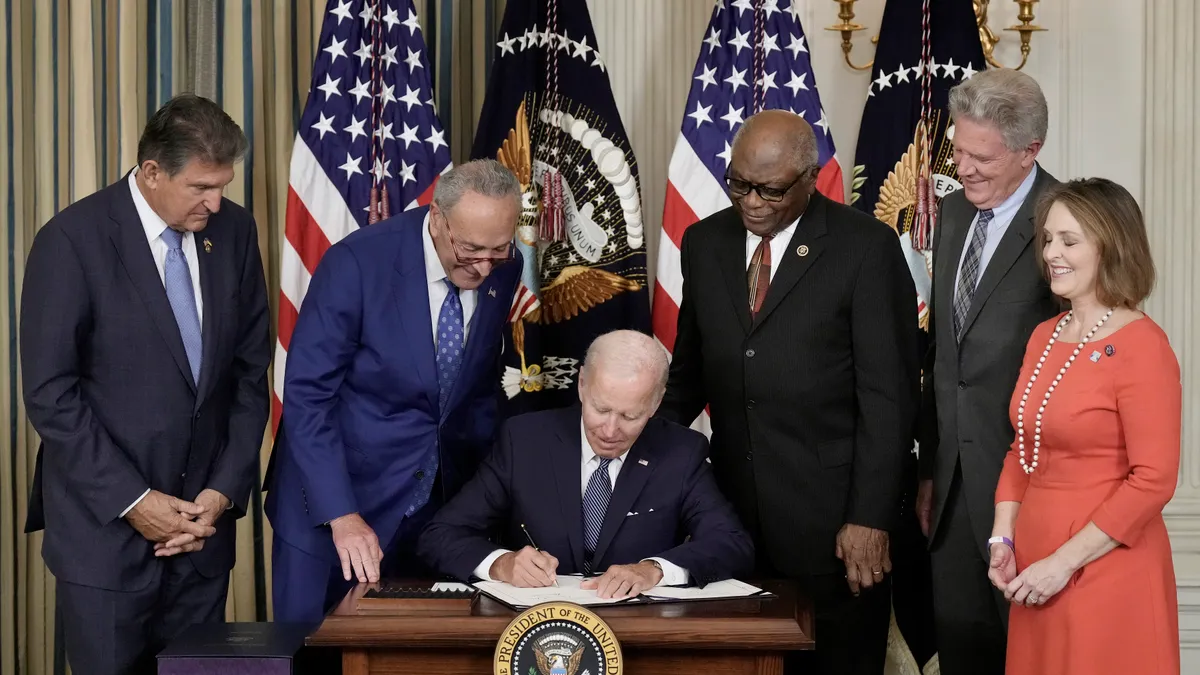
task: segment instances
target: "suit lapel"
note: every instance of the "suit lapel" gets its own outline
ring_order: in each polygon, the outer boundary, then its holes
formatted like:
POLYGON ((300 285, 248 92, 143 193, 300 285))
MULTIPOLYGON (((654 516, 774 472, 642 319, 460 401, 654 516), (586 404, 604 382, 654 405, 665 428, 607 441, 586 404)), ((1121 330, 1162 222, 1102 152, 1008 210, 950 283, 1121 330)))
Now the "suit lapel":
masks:
POLYGON ((425 226, 425 220, 421 219, 404 229, 400 252, 396 260, 393 281, 393 296, 402 329, 407 337, 402 343, 407 346, 431 410, 438 411, 438 382, 435 370, 435 360, 427 279, 425 274, 422 230, 425 226))
POLYGON ((1035 208, 1040 186, 1045 176, 1044 172, 1039 168, 1034 184, 1019 208, 983 272, 972 298, 972 303, 963 327, 964 335, 975 321, 988 298, 1013 265, 1029 245, 1034 235, 1035 208))
POLYGON ((581 467, 582 450, 579 417, 580 411, 579 406, 564 409, 556 432, 561 443, 557 446, 549 445, 545 446, 545 450, 548 454, 560 505, 562 520, 567 530, 575 570, 582 570, 584 561, 583 552, 583 535, 581 467))
POLYGON ((129 188, 128 173, 123 181, 113 186, 114 194, 109 214, 115 228, 110 232, 120 258, 137 292, 147 307, 153 321, 185 380, 195 393, 196 388, 177 323, 147 240, 145 230, 138 215, 129 188))
POLYGON ((732 302, 732 308, 740 323, 744 334, 748 334, 751 327, 748 301, 749 289, 747 283, 747 269, 745 252, 746 244, 746 232, 735 209, 728 209, 729 217, 719 230, 719 240, 717 250, 718 263, 726 283, 729 297, 732 302))
POLYGON ((653 461, 649 443, 643 441, 644 433, 629 451, 623 463, 607 508, 604 521, 597 542, 597 546, 593 556, 594 561, 602 561, 608 548, 624 520, 630 508, 645 486, 649 477, 658 465, 653 461))
POLYGON ((223 314, 218 298, 222 295, 217 290, 216 273, 222 267, 214 256, 230 254, 231 243, 222 241, 219 235, 219 229, 210 224, 203 232, 192 234, 195 240, 204 311, 202 327, 202 364, 196 400, 197 410, 204 401, 214 386, 213 379, 217 353, 217 337, 220 333, 220 321, 223 314), (212 247, 213 252, 209 252, 204 245, 205 241, 212 242, 216 240, 212 247))
POLYGON ((754 323, 755 327, 761 325, 778 306, 800 279, 820 256, 824 247, 822 239, 827 234, 826 205, 823 198, 819 193, 814 192, 810 202, 799 222, 791 239, 787 250, 783 252, 779 261, 773 261, 778 267, 771 281, 761 309, 754 323))

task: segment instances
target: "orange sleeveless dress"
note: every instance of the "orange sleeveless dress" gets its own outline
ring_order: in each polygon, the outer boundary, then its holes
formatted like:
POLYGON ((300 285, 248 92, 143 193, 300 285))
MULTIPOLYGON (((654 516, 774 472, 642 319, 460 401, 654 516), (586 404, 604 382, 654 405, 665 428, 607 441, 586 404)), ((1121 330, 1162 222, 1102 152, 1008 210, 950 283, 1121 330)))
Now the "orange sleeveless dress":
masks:
MULTIPOLYGON (((1018 572, 1046 557, 1091 522, 1120 543, 1116 549, 1080 569, 1057 595, 1040 606, 1011 605, 1006 663, 1007 675, 1176 675, 1181 671, 1176 586, 1170 543, 1161 510, 1173 495, 1179 470, 1181 439, 1181 382, 1178 361, 1163 330, 1147 316, 1133 321, 1109 336, 1086 344, 1051 396, 1044 413, 1038 467, 1028 476, 1019 464, 1015 441, 1006 456, 994 501, 1021 501, 1014 536, 1018 572)), ((1056 341, 1026 402, 1026 462, 1032 460, 1033 418, 1048 387, 1078 344, 1056 341)), ((1032 334, 1009 410, 1013 428, 1017 428, 1017 405, 1061 315, 1040 325, 1032 334)))

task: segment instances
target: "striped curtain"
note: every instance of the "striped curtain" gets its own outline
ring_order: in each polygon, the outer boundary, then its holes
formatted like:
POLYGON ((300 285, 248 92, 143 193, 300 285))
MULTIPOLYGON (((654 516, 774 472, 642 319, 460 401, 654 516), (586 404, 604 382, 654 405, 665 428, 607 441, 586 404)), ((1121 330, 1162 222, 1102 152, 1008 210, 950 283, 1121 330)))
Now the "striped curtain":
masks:
MULTIPOLYGON (((278 299, 279 247, 285 212, 289 161, 298 117, 308 94, 315 47, 326 10, 326 0, 0 0, 0 235, 0 467, 0 674, 37 675, 68 672, 60 641, 56 642, 54 584, 40 556, 41 536, 22 533, 38 438, 26 418, 20 394, 17 321, 25 256, 38 228, 65 206, 119 179, 136 161, 136 146, 147 117, 172 95, 188 91, 217 100, 247 134, 252 146, 226 195, 251 210, 257 220, 272 305, 278 299)), ((467 159, 484 92, 494 32, 503 11, 503 1, 416 0, 418 14, 429 41, 439 113, 448 132, 454 162, 467 159)), ((238 562, 231 577, 227 619, 237 621, 270 620, 270 533, 256 493, 251 514, 239 522, 238 562)), ((265 469, 271 446, 265 434, 260 467, 265 469)))

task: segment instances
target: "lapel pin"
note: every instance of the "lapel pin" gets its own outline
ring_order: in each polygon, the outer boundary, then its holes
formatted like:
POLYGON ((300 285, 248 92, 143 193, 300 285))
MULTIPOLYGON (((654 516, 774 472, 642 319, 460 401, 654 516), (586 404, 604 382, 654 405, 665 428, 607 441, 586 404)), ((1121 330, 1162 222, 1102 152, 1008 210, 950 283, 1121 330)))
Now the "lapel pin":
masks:
POLYGON ((645 459, 640 459, 639 458, 638 463, 643 466, 648 466, 648 461, 645 459))
POLYGON ((212 249, 212 243, 210 239, 206 237, 203 241, 203 246, 206 253, 211 253, 212 249))
POLYGON ((796 251, 800 257, 804 257, 808 255, 809 251, 809 247, 806 245, 800 245, 796 251))
POLYGON ((1114 355, 1115 351, 1114 347, 1110 344, 1105 346, 1105 354, 1110 357, 1114 355))
POLYGON ((491 297, 495 298, 496 296, 496 292, 494 288, 488 290, 488 295, 491 297))
POLYGON ((1098 362, 1101 357, 1100 351, 1093 351, 1090 356, 1091 362, 1098 362))

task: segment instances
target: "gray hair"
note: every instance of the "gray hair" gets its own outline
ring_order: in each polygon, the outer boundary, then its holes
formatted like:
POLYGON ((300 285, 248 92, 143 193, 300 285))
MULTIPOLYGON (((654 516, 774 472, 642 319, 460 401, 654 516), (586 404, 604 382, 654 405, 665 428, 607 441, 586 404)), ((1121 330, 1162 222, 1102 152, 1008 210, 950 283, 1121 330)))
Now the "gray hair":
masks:
POLYGON ((771 109, 751 116, 738 128, 733 137, 731 148, 737 147, 744 134, 749 128, 750 134, 763 113, 775 114, 784 113, 792 115, 808 127, 810 133, 801 133, 789 137, 790 145, 788 149, 791 158, 790 162, 797 171, 804 171, 819 166, 819 154, 815 138, 810 125, 803 118, 788 110, 778 109, 771 109))
POLYGON ((1019 71, 1008 69, 994 69, 981 72, 951 89, 949 96, 949 110, 953 119, 965 118, 990 124, 998 129, 1007 148, 1015 152, 1028 148, 1032 143, 1045 140, 1048 124, 1048 106, 1041 88, 1032 77, 1019 71))
POLYGON ((522 194, 520 183, 512 171, 494 159, 478 159, 456 165, 440 176, 434 188, 433 201, 444 211, 451 211, 467 191, 494 199, 512 198, 519 208, 522 194))
POLYGON ((595 339, 588 348, 584 361, 584 369, 602 368, 606 371, 628 376, 634 376, 649 372, 655 375, 656 391, 661 394, 666 388, 669 369, 669 363, 666 351, 655 339, 643 333, 632 330, 616 330, 602 335, 595 339))
POLYGON ((155 112, 147 123, 137 147, 138 166, 149 160, 156 161, 168 176, 174 176, 192 160, 220 166, 231 166, 243 157, 249 146, 248 140, 242 130, 218 104, 211 100, 192 94, 180 94, 171 99, 155 112))

